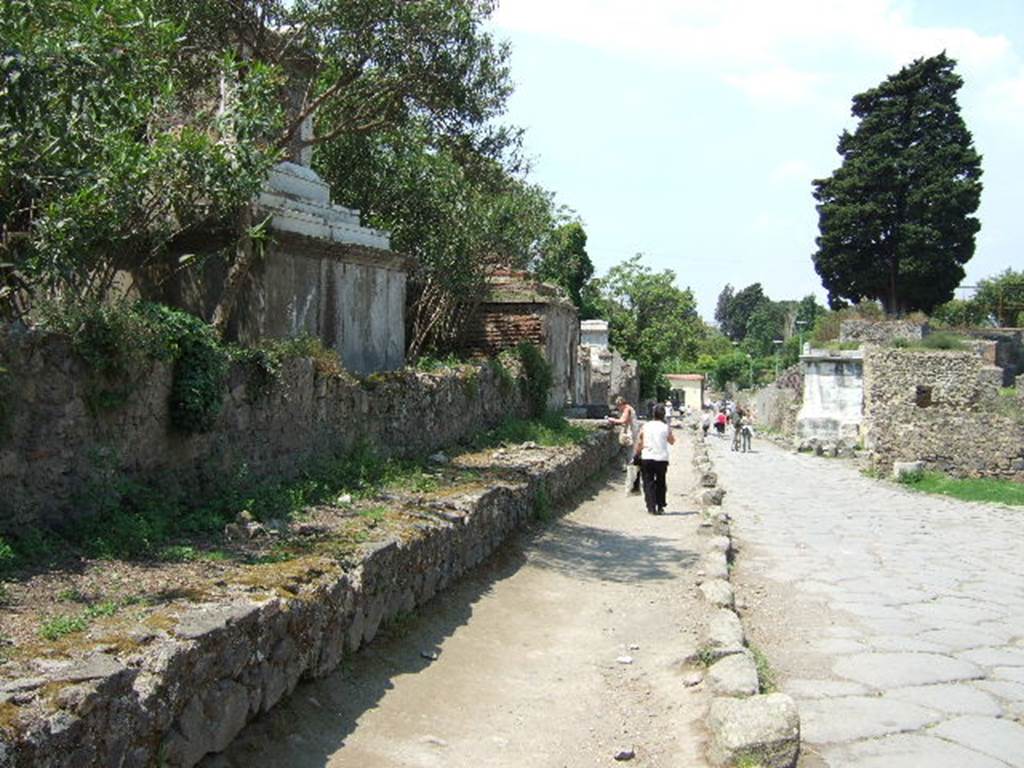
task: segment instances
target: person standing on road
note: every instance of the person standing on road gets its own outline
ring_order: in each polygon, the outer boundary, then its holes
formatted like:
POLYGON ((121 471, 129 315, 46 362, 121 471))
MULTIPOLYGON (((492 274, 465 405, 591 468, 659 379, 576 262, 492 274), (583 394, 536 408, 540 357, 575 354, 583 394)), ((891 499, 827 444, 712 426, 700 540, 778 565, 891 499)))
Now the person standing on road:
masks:
POLYGON ((654 409, 653 420, 645 423, 640 431, 635 453, 640 457, 645 503, 649 514, 662 514, 666 507, 666 475, 669 462, 669 446, 675 443, 675 438, 670 428, 665 421, 666 415, 664 405, 659 403, 654 409))
POLYGON ((619 414, 618 417, 607 416, 608 423, 620 426, 619 443, 622 448, 622 456, 626 462, 626 493, 639 492, 640 477, 636 467, 632 464, 631 459, 634 453, 633 448, 637 441, 639 426, 635 410, 622 396, 618 396, 614 402, 619 414))
POLYGON ((734 432, 731 450, 736 451, 740 450, 741 438, 741 434, 744 424, 744 412, 742 408, 737 407, 731 419, 734 432))
POLYGON ((706 439, 713 420, 712 410, 709 408, 705 408, 701 420, 701 426, 703 438, 706 439))

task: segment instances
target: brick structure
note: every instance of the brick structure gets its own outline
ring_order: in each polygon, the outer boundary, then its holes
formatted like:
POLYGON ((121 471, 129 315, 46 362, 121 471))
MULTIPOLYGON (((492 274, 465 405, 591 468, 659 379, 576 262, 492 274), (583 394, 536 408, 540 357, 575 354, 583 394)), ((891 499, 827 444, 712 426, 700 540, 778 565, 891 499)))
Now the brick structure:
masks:
POLYGON ((488 282, 488 293, 464 331, 460 347, 471 355, 491 357, 522 342, 531 342, 539 347, 552 368, 553 381, 548 400, 549 407, 559 409, 572 402, 575 388, 579 339, 579 322, 576 307, 558 287, 534 280, 525 272, 502 270, 493 273, 488 282))

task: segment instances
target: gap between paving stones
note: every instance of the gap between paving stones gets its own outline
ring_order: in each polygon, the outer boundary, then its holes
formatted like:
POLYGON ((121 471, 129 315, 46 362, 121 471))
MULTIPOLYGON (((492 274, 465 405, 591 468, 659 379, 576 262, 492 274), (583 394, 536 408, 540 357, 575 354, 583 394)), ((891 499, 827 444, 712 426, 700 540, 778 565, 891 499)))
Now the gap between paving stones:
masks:
POLYGON ((765 768, 791 768, 796 765, 800 746, 800 724, 798 711, 792 698, 782 693, 760 694, 762 685, 753 653, 747 646, 741 620, 735 610, 733 589, 730 583, 730 564, 735 554, 732 544, 729 515, 719 508, 726 492, 719 484, 705 439, 695 434, 693 462, 698 481, 697 501, 703 513, 702 528, 712 534, 707 543, 701 564, 702 578, 700 589, 704 598, 714 610, 706 626, 700 661, 707 665, 705 681, 714 698, 710 707, 707 722, 710 733, 708 759, 715 766, 761 766, 765 768))
POLYGON ((208 753, 223 750, 247 723, 288 695, 302 679, 322 678, 373 637, 383 624, 418 608, 488 556, 541 509, 568 498, 594 476, 605 469, 620 450, 614 432, 597 430, 582 445, 536 452, 544 458, 521 469, 517 477, 465 496, 410 537, 377 542, 364 548, 359 563, 346 569, 328 558, 309 558, 287 565, 291 575, 286 590, 235 595, 233 600, 195 605, 152 626, 145 645, 128 649, 111 648, 71 660, 49 660, 37 666, 34 676, 0 682, 0 768, 77 768, 100 766, 188 768, 208 753))

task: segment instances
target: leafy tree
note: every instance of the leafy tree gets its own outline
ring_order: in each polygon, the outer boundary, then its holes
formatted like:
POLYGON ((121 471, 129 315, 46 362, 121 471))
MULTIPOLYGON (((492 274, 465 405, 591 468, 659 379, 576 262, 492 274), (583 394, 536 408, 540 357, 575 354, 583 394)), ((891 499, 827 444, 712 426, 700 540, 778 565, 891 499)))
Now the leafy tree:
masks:
POLYGON ((482 294, 488 269, 500 265, 524 269, 534 259, 553 228, 553 203, 549 194, 506 169, 498 160, 477 157, 473 163, 440 144, 426 123, 418 122, 383 133, 340 137, 320 148, 316 166, 331 183, 336 198, 361 210, 367 224, 392 231, 392 247, 416 258, 417 268, 410 286, 409 351, 413 357, 428 349, 442 354, 454 346, 464 321, 482 294))
POLYGON ((722 332, 731 339, 735 341, 742 341, 746 336, 748 323, 751 317, 758 308, 770 301, 765 295, 760 283, 755 283, 733 294, 731 286, 727 285, 720 295, 716 309, 716 319, 722 332))
POLYGON ((1000 327, 1018 327, 1024 323, 1024 270, 1018 272, 1008 268, 997 276, 979 281, 977 292, 973 300, 976 305, 1000 327))
POLYGON ((542 279, 559 285, 565 289, 578 308, 583 305, 583 288, 594 274, 594 267, 586 251, 587 235, 580 221, 570 221, 556 227, 549 236, 537 261, 534 272, 542 279))
POLYGON ((963 265, 973 256, 979 222, 973 215, 981 199, 981 158, 962 119, 956 95, 963 81, 954 71, 955 62, 943 53, 926 59, 918 59, 876 87, 853 97, 852 113, 860 122, 852 134, 844 130, 837 145, 844 162, 830 177, 813 182, 819 220, 818 250, 812 258, 834 309, 848 300, 879 299, 890 316, 918 309, 926 311, 949 299, 964 275, 963 265))
POLYGON ((690 289, 681 290, 675 286, 675 274, 670 269, 655 273, 642 263, 642 255, 637 255, 612 268, 606 276, 595 281, 600 292, 602 315, 608 319, 611 345, 628 358, 637 359, 642 393, 647 396, 656 394, 668 361, 676 359, 695 359, 705 328, 697 313, 695 300, 690 289))
POLYGON ((746 351, 755 356, 772 356, 775 352, 775 339, 784 339, 791 314, 787 307, 787 302, 779 302, 765 301, 757 306, 749 318, 743 346, 746 351))
POLYGON ((800 300, 797 306, 794 321, 802 324, 805 329, 811 329, 819 316, 828 310, 818 304, 816 297, 812 294, 808 294, 800 300))
POLYGON ((258 62, 244 63, 227 48, 188 51, 193 70, 181 65, 186 57, 183 21, 161 14, 156 0, 11 0, 0 5, 0 228, 0 313, 23 314, 34 294, 83 298, 104 294, 118 269, 137 269, 153 261, 173 239, 195 231, 234 226, 238 208, 254 197, 277 154, 272 141, 281 125, 279 72, 258 62), (231 98, 219 103, 220 80, 236 83, 231 98), (205 88, 190 81, 195 68, 204 71, 205 88))
POLYGON ((933 309, 930 319, 935 325, 955 327, 972 327, 986 325, 990 323, 988 314, 980 303, 973 300, 953 299, 933 309))
POLYGON ((721 333, 728 337, 732 338, 734 330, 731 325, 730 306, 733 300, 735 293, 734 289, 728 282, 723 288, 717 299, 714 315, 714 319, 721 333))

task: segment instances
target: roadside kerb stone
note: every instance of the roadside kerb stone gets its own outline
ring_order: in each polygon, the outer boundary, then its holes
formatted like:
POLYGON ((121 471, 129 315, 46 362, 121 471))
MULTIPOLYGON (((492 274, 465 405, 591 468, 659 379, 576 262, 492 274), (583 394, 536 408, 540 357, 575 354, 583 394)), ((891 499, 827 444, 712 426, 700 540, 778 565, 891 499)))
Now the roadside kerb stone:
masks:
POLYGON ((717 696, 742 697, 756 695, 760 689, 757 670, 752 653, 745 649, 739 652, 725 656, 714 663, 709 668, 705 678, 712 693, 717 696))
POLYGON ((785 694, 774 693, 743 698, 722 697, 714 699, 710 707, 708 719, 711 735, 708 757, 714 766, 732 766, 743 760, 754 762, 764 768, 790 768, 796 764, 800 745, 800 724, 795 702, 785 694))
POLYGON ((712 614, 706 625, 704 648, 706 653, 712 658, 717 659, 729 655, 743 652, 745 648, 744 633, 740 619, 734 611, 721 607, 712 614))
POLYGON ((698 492, 698 499, 716 535, 708 541, 702 565, 708 579, 699 585, 705 599, 718 608, 709 619, 705 631, 704 655, 708 659, 718 659, 709 666, 705 679, 715 698, 709 711, 707 722, 711 737, 708 750, 709 761, 715 766, 732 766, 743 760, 751 761, 764 768, 792 768, 796 763, 800 748, 800 718, 795 702, 786 694, 759 695, 761 686, 753 653, 746 647, 742 623, 734 608, 734 595, 729 579, 729 556, 732 551, 729 514, 723 510, 712 513, 708 507, 721 505, 726 491, 719 486, 706 447, 702 446, 704 454, 698 470, 699 480, 714 474, 716 485, 698 492))
POLYGON ((716 579, 727 580, 729 577, 728 562, 724 553, 716 552, 709 552, 702 557, 700 567, 705 579, 716 579))
POLYGON ((372 639, 383 623, 424 603, 487 557, 514 531, 531 520, 534 503, 543 488, 552 503, 565 498, 616 456, 620 450, 614 432, 599 431, 582 445, 560 450, 514 479, 459 499, 458 519, 439 518, 413 539, 380 541, 363 550, 360 562, 344 571, 334 558, 312 557, 294 567, 309 567, 283 594, 238 594, 230 603, 195 605, 154 632, 141 647, 81 659, 43 663, 31 675, 31 685, 19 686, 17 680, 4 682, 4 726, 0 731, 0 764, 5 768, 64 768, 97 765, 142 766, 160 764, 168 768, 190 768, 207 753, 223 749, 247 723, 268 710, 293 690, 300 680, 321 677, 333 671, 345 657, 372 639))
POLYGON ((710 579, 703 582, 699 587, 704 597, 711 605, 722 608, 732 608, 734 604, 734 595, 733 590, 729 582, 724 579, 710 579))

